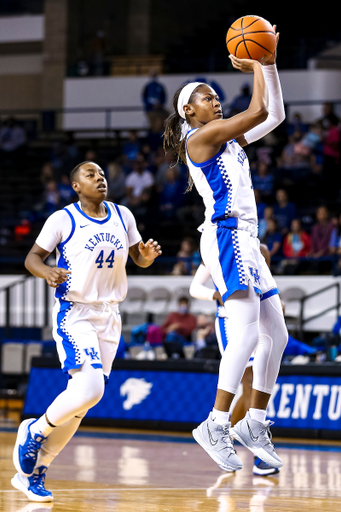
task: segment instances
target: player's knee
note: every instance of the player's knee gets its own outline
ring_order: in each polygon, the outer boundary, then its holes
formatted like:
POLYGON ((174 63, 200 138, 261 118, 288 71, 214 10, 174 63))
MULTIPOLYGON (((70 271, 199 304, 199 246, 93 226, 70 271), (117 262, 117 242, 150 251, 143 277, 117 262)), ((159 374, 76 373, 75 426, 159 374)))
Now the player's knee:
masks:
POLYGON ((98 403, 101 399, 103 395, 105 386, 104 381, 103 374, 100 369, 93 369, 92 371, 82 372, 80 371, 74 374, 70 382, 70 385, 73 389, 73 393, 77 395, 78 406, 82 408, 81 411, 86 411, 98 403))
POLYGON ((92 407, 98 403, 101 399, 104 393, 105 386, 102 372, 98 371, 97 372, 96 378, 92 378, 89 386, 88 387, 86 397, 87 395, 86 408, 88 409, 92 407))

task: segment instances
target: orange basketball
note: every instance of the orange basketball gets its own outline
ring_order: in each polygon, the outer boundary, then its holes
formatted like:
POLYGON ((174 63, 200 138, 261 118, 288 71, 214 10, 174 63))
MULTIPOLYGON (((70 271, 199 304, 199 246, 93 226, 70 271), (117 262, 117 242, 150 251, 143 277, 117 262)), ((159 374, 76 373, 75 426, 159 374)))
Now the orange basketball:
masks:
POLYGON ((262 17, 249 15, 240 18, 233 23, 227 33, 226 40, 227 48, 229 52, 239 58, 246 59, 251 59, 259 61, 273 53, 274 53, 276 46, 276 35, 272 25, 262 17))

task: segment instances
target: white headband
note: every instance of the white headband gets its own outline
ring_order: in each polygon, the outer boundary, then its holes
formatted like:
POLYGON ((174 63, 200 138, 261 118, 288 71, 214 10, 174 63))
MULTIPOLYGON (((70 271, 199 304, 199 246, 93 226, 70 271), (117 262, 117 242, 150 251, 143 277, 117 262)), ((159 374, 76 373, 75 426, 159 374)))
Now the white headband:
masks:
POLYGON ((187 104, 188 104, 190 97, 195 89, 200 85, 207 85, 207 84, 200 82, 191 82, 186 85, 186 86, 182 88, 181 92, 180 92, 177 104, 177 109, 180 116, 184 119, 186 118, 185 113, 183 107, 187 104))
POLYGON ((187 133, 191 128, 189 124, 187 123, 186 118, 185 112, 183 107, 188 103, 191 96, 194 90, 200 85, 207 85, 213 90, 208 84, 201 82, 192 82, 184 86, 179 95, 177 105, 177 109, 179 114, 184 120, 181 127, 181 140, 186 137, 187 133))

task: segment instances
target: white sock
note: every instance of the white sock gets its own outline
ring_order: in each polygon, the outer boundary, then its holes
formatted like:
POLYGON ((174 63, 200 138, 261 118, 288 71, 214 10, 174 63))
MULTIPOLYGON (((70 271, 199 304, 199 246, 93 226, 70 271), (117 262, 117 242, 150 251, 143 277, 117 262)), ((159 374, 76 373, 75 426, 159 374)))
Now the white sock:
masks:
POLYGON ((224 425, 230 421, 230 413, 228 412, 218 410, 214 408, 212 410, 212 417, 215 422, 221 425, 224 425))
POLYGON ((30 427, 30 431, 32 435, 39 435, 45 437, 47 437, 54 430, 55 426, 54 426, 47 421, 46 416, 45 414, 39 418, 36 422, 32 423, 30 427))
POLYGON ((266 419, 266 410, 251 408, 250 407, 249 412, 251 419, 264 423, 266 419))

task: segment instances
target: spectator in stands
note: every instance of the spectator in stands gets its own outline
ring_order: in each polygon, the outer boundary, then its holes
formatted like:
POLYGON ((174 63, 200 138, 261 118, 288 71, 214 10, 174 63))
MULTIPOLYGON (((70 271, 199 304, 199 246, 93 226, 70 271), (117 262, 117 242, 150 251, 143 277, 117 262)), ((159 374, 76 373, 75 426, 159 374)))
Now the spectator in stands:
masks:
POLYGON ((320 206, 316 212, 316 218, 317 222, 313 225, 311 233, 311 250, 309 255, 314 258, 318 258, 330 255, 330 240, 331 236, 334 226, 329 217, 329 209, 325 206, 320 206))
POLYGON ((179 355, 176 357, 184 357, 182 348, 185 343, 191 342, 191 336, 196 327, 196 317, 189 312, 190 308, 190 303, 189 298, 185 296, 181 296, 178 300, 178 310, 169 314, 161 327, 164 346, 167 353, 168 357, 174 357, 174 353, 179 355))
POLYGON ((126 195, 125 202, 128 208, 132 210, 133 212, 141 208, 145 209, 146 205, 151 197, 152 191, 154 184, 154 178, 151 172, 145 168, 145 161, 142 155, 139 153, 133 165, 133 171, 127 176, 125 184, 126 186, 126 195))
POLYGON ((150 75, 150 79, 143 89, 142 93, 142 97, 145 111, 149 122, 149 126, 152 131, 155 131, 154 123, 159 119, 165 120, 169 113, 165 110, 166 96, 166 91, 164 86, 158 80, 158 74, 156 70, 151 70, 150 75))
POLYGON ((59 200, 60 205, 59 203, 60 208, 62 208, 67 205, 71 203, 76 195, 71 185, 70 178, 67 174, 63 174, 59 183, 58 182, 59 200))
POLYGON ((55 140, 52 144, 49 157, 53 167, 54 174, 57 180, 59 180, 62 174, 66 171, 67 167, 66 160, 67 160, 66 147, 62 140, 55 140))
POLYGON ((251 100, 251 92, 250 83, 244 82, 241 87, 240 94, 233 98, 232 102, 231 102, 229 111, 226 117, 231 117, 243 111, 247 110, 251 100))
POLYGON ((45 216, 48 216, 60 209, 60 196, 57 182, 55 180, 51 180, 46 183, 45 188, 45 192, 44 197, 45 195, 44 212, 45 216))
POLYGON ((158 147, 157 151, 152 151, 152 149, 148 141, 143 140, 142 139, 140 148, 140 152, 143 156, 149 169, 152 173, 154 175, 155 175, 157 168, 155 161, 156 154, 159 149, 158 147))
POLYGON ((180 249, 177 254, 177 261, 172 270, 172 275, 193 275, 197 268, 201 262, 201 258, 198 250, 195 245, 193 238, 189 237, 185 237, 181 242, 180 249))
POLYGON ((68 133, 65 137, 65 139, 61 139, 53 142, 51 146, 50 151, 49 159, 52 165, 56 179, 60 181, 62 174, 68 173, 70 168, 72 169, 75 165, 78 160, 78 149, 75 143, 73 133, 68 133))
POLYGON ((258 219, 263 219, 264 215, 264 211, 267 205, 266 204, 263 200, 262 196, 259 190, 253 185, 254 187, 255 198, 257 210, 257 213, 258 219))
POLYGON ((282 260, 281 265, 282 269, 285 274, 299 274, 304 265, 305 264, 297 259, 307 256, 310 251, 311 243, 310 236, 306 232, 302 230, 301 221, 298 219, 293 219, 290 232, 286 236, 283 242, 283 253, 286 259, 282 260))
POLYGON ((322 106, 322 115, 320 119, 319 120, 322 124, 324 129, 328 129, 330 122, 331 118, 333 123, 333 124, 337 125, 340 121, 334 110, 334 104, 330 102, 324 102, 322 106))
POLYGON ((301 221, 298 219, 293 219, 291 226, 291 230, 286 236, 283 243, 283 252, 284 256, 288 258, 299 257, 303 257, 308 255, 310 251, 311 243, 310 236, 306 232, 302 230, 301 221))
POLYGON ((128 165, 130 164, 132 166, 134 161, 137 159, 138 154, 140 150, 141 142, 139 141, 138 134, 137 130, 130 130, 128 134, 128 139, 123 145, 122 152, 122 156, 125 164, 128 165))
POLYGON ((158 80, 158 73, 154 68, 150 73, 150 79, 143 89, 142 96, 145 109, 146 112, 149 112, 155 109, 155 107, 163 107, 166 102, 166 92, 164 87, 158 80))
POLYGON ((290 228, 292 220, 296 217, 296 208, 294 203, 290 202, 289 203, 287 191, 283 189, 278 189, 276 193, 276 203, 274 206, 274 218, 276 219, 279 231, 281 232, 282 236, 285 236, 288 232, 290 228))
POLYGON ((47 182, 55 179, 52 163, 51 162, 47 162, 43 164, 40 175, 40 182, 44 188, 47 182))
POLYGON ((289 136, 296 132, 304 133, 308 131, 308 124, 306 123, 302 120, 302 116, 300 112, 294 112, 292 116, 292 120, 288 124, 287 128, 287 132, 289 136))
POLYGON ((272 196, 274 187, 274 177, 272 172, 270 171, 268 163, 260 159, 257 163, 257 171, 253 174, 252 179, 254 189, 259 190, 263 199, 267 199, 272 196))
POLYGON ((148 135, 146 141, 151 149, 152 152, 156 152, 162 145, 163 141, 162 136, 163 138, 163 130, 165 119, 167 118, 168 112, 166 111, 153 112, 153 116, 148 135))
POLYGON ((338 118, 334 115, 330 115, 325 118, 325 123, 326 129, 323 138, 323 168, 324 196, 328 201, 329 199, 334 200, 338 197, 341 184, 340 159, 340 131, 338 118))
POLYGON ((210 315, 205 314, 197 315, 196 324, 197 328, 195 334, 195 352, 194 357, 201 358, 220 359, 220 354, 216 336, 215 329, 214 318, 210 315), (208 358, 208 350, 204 349, 211 349, 209 357, 208 358))
POLYGON ((341 213, 339 217, 337 220, 337 225, 333 228, 330 239, 329 244, 330 253, 333 254, 340 254, 341 256, 341 250, 339 251, 341 247, 341 213))
POLYGON ((3 125, 0 130, 0 156, 2 161, 6 160, 15 163, 19 159, 23 157, 24 150, 27 142, 26 133, 23 127, 19 124, 15 118, 11 117, 4 121, 3 125))
POLYGON ((281 234, 278 230, 277 220, 273 218, 267 219, 267 229, 264 237, 262 242, 267 245, 269 252, 271 257, 280 255, 281 249, 281 243, 282 239, 281 234))
POLYGON ((165 181, 165 177, 169 167, 174 167, 180 172, 181 170, 179 165, 175 165, 174 159, 174 155, 170 152, 165 154, 162 148, 162 156, 157 155, 156 159, 157 163, 157 169, 155 177, 156 185, 159 191, 161 191, 164 185, 165 181))
POLYGON ((272 206, 266 206, 264 210, 263 216, 264 217, 259 219, 258 230, 258 236, 261 241, 265 240, 266 231, 267 233, 268 220, 270 220, 274 219, 274 210, 272 206))
POLYGON ((303 133, 299 131, 295 131, 288 139, 288 143, 283 148, 281 155, 278 159, 278 166, 281 170, 281 174, 287 179, 289 179, 293 182, 296 182, 301 176, 301 171, 306 172, 306 170, 309 166, 309 160, 306 154, 302 154, 302 152, 296 150, 298 149, 303 137, 303 133))
POLYGON ((159 206, 161 214, 164 219, 170 220, 174 220, 176 216, 177 209, 181 207, 184 203, 184 192, 186 188, 186 185, 181 178, 180 175, 179 169, 174 167, 169 167, 166 173, 164 183, 160 193, 159 200, 159 206))
POLYGON ((115 203, 121 202, 121 201, 125 195, 126 189, 126 177, 122 167, 118 160, 113 161, 108 164, 107 171, 107 176, 109 195, 111 200, 115 203))
POLYGON ((95 162, 103 169, 105 169, 107 164, 107 163, 97 152, 95 148, 91 147, 85 151, 84 157, 84 161, 95 162))
POLYGON ((333 229, 330 239, 329 244, 329 248, 330 254, 335 256, 334 269, 333 271, 334 275, 341 275, 341 216, 340 214, 337 225, 333 229))
POLYGON ((304 156, 308 157, 308 161, 310 164, 310 157, 313 152, 318 145, 322 140, 322 125, 318 120, 310 125, 308 129, 299 142, 295 146, 295 150, 296 154, 300 154, 304 156))

